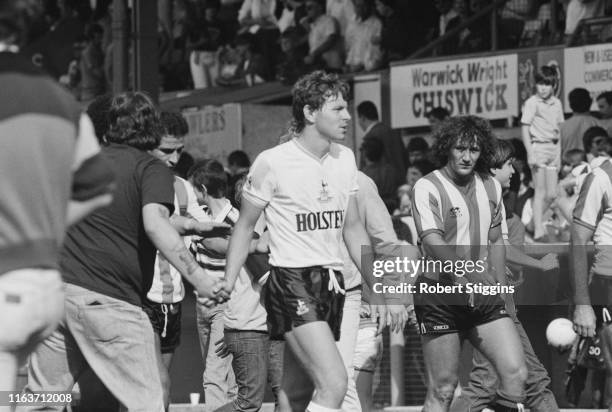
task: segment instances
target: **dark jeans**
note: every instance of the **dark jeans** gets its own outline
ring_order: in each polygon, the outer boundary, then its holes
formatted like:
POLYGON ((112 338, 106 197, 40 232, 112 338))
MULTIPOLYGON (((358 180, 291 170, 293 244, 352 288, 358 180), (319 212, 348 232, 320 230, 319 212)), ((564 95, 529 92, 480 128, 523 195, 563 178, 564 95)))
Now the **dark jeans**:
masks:
POLYGON ((282 373, 282 342, 270 344, 267 332, 247 331, 236 331, 226 330, 224 339, 229 350, 232 355, 232 366, 238 388, 237 396, 231 404, 232 411, 259 411, 263 402, 266 383, 268 379, 276 398, 280 388, 282 373))

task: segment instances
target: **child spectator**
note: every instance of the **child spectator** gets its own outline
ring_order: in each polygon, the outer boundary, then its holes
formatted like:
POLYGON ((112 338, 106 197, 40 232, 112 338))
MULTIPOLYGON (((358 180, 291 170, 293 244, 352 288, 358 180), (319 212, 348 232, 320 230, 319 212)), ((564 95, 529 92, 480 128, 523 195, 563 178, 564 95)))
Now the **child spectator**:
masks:
POLYGON ((535 188, 533 203, 534 241, 541 241, 546 240, 546 232, 542 216, 546 208, 556 196, 557 174, 560 167, 560 126, 564 119, 562 106, 560 100, 554 96, 554 89, 557 82, 556 69, 550 66, 542 66, 535 76, 536 86, 536 93, 525 102, 521 121, 522 125, 523 142, 527 152, 528 164, 532 169, 534 178, 535 188))
POLYGON ((587 129, 598 125, 597 119, 590 115, 590 109, 592 102, 589 92, 583 88, 574 88, 568 95, 570 107, 574 114, 562 124, 560 129, 561 147, 561 153, 563 157, 571 149, 583 149, 582 137, 587 129))

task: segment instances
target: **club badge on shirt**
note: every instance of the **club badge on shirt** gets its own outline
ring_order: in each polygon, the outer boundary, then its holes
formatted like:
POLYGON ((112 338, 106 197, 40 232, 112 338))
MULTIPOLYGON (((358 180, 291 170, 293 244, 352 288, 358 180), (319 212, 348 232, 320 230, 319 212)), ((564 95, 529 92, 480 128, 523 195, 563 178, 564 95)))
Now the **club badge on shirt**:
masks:
POLYGON ((332 197, 329 192, 328 187, 328 183, 324 181, 321 181, 321 186, 322 186, 318 200, 323 203, 328 202, 330 201, 332 197))

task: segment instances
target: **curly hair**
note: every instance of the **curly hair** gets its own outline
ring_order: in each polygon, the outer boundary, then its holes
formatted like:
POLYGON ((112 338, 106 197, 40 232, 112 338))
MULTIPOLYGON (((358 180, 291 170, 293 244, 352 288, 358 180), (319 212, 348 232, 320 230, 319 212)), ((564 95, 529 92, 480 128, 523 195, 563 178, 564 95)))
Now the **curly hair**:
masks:
POLYGON ((189 128, 188 124, 186 120, 182 114, 178 112, 167 112, 165 111, 160 113, 160 120, 162 125, 167 133, 171 135, 179 138, 185 136, 189 132, 189 128))
POLYGON ((308 74, 299 79, 295 84, 292 90, 292 96, 293 100, 292 107, 293 120, 292 124, 292 128, 295 133, 301 133, 305 127, 307 122, 304 113, 304 107, 307 106, 314 111, 321 109, 329 97, 336 97, 340 95, 347 101, 349 97, 349 87, 347 83, 339 78, 338 74, 327 73, 320 70, 308 74))
POLYGON ((471 145, 475 138, 480 150, 480 155, 473 169, 483 177, 491 176, 490 172, 494 151, 494 146, 496 139, 488 121, 482 118, 475 116, 461 116, 459 117, 453 117, 445 120, 434 134, 435 143, 432 148, 433 156, 440 167, 446 165, 450 151, 459 143, 471 145))
POLYGON ((112 105, 113 97, 111 93, 106 93, 95 98, 87 107, 86 112, 89 116, 93 124, 96 136, 100 143, 104 143, 104 139, 109 129, 109 121, 108 117, 111 106, 112 105))
POLYGON ((113 100, 108 115, 109 123, 109 127, 106 137, 109 142, 128 145, 141 150, 152 150, 159 146, 164 130, 159 118, 159 114, 153 102, 149 96, 142 92, 127 92, 117 95, 113 100))

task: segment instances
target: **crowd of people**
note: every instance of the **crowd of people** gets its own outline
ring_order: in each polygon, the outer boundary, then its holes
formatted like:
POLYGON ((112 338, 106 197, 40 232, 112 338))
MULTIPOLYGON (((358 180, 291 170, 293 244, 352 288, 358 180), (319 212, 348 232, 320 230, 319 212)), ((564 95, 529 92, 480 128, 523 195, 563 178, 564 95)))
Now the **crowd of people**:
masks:
MULTIPOLYGON (((9 395, 0 410, 61 410, 70 402, 76 382, 82 395, 106 389, 123 410, 168 411, 172 357, 180 344, 182 303, 189 282, 197 298, 197 327, 205 369, 203 383, 206 406, 215 411, 260 410, 267 382, 271 383, 278 411, 330 412, 372 410, 372 375, 380 358, 382 329, 401 333, 409 322, 420 332, 428 382, 424 411, 466 411, 489 407, 496 411, 558 410, 548 376, 517 317, 512 291, 524 267, 547 271, 560 268, 555 253, 535 259, 524 251, 526 226, 535 242, 546 242, 559 234, 547 229, 548 212, 571 229, 574 330, 585 339, 598 334, 608 376, 612 350, 610 259, 612 192, 611 92, 596 97, 602 119, 590 117, 591 96, 582 88, 568 93, 573 116, 565 121, 559 99, 554 96, 556 77, 551 67, 541 67, 536 76, 536 93, 526 101, 521 119, 523 140, 498 140, 487 120, 474 116, 451 117, 442 107, 431 110, 432 144, 414 137, 405 148, 400 136, 380 122, 376 106, 368 100, 357 105, 358 123, 365 133, 359 169, 353 152, 342 144, 349 130, 348 85, 335 73, 316 70, 299 77, 292 88, 292 126, 277 145, 257 155, 252 165, 243 151, 230 154, 227 170, 218 160, 193 160, 183 152, 188 126, 181 113, 162 112, 144 92, 96 96, 84 113, 74 98, 19 50, 40 7, 35 0, 8 0, 0 4, 0 83, 9 96, 0 125, 3 140, 0 218, 0 391, 9 395), (369 266, 367 256, 397 257, 426 262, 415 277, 397 268, 377 277, 369 266), (461 342, 467 338, 476 350, 469 383, 457 394, 461 342), (21 364, 27 364, 27 383, 20 398, 15 376, 21 364), (595 242, 595 259, 589 271, 586 245, 595 242), (466 272, 467 262, 484 270, 466 272), (85 382, 79 379, 89 374, 97 379, 85 382), (409 229, 397 228, 393 216, 409 229)), ((84 406, 89 410, 114 408, 107 403, 84 406)), ((600 402, 609 408, 608 389, 600 402)))
MULTIPOLYGON (((449 0, 416 3, 389 0, 159 0, 158 33, 158 52, 160 85, 164 91, 207 88, 218 86, 247 86, 277 80, 289 85, 302 75, 317 68, 338 73, 353 73, 386 68, 390 62, 404 59, 420 48, 447 33, 490 4, 483 1, 449 0)), ((41 0, 45 7, 45 17, 39 21, 31 36, 31 46, 25 50, 37 64, 42 66, 69 88, 78 99, 87 102, 111 87, 113 75, 112 2, 108 0, 97 0, 93 9, 90 3, 71 0, 41 0)), ((610 12, 604 0, 583 1, 579 0, 509 0, 499 8, 498 42, 501 49, 560 43, 574 32, 580 20, 603 16, 610 12), (557 1, 556 16, 552 16, 552 1, 557 1)), ((485 15, 430 52, 437 55, 480 52, 491 49, 490 17, 485 15)), ((611 39, 612 34, 604 30, 599 39, 602 43, 611 39)))

